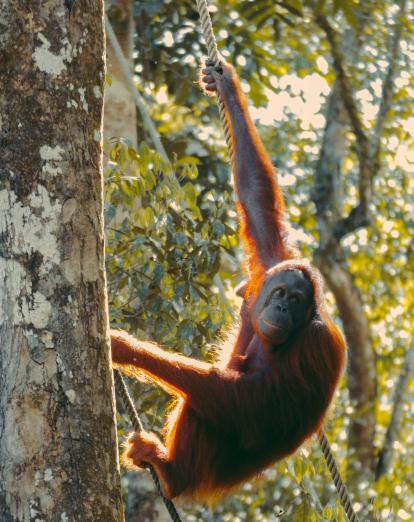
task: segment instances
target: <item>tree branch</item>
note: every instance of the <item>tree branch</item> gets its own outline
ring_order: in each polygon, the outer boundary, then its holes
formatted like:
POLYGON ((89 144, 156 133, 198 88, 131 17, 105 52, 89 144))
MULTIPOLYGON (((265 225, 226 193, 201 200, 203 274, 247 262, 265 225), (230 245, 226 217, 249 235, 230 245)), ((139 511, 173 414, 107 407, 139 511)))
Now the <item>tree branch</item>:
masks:
POLYGON ((320 12, 316 14, 316 21, 319 26, 325 33, 331 49, 335 71, 341 87, 342 95, 345 107, 347 111, 352 129, 357 139, 360 149, 360 153, 368 153, 368 138, 363 128, 362 122, 359 116, 359 112, 353 96, 353 91, 349 77, 345 69, 344 60, 337 38, 335 31, 324 14, 320 12))
POLYGON ((402 368, 398 380, 395 391, 393 409, 391 419, 386 432, 383 447, 380 452, 376 468, 375 475, 376 480, 389 471, 391 467, 394 448, 394 443, 397 438, 403 418, 404 394, 407 388, 409 380, 414 372, 414 339, 409 347, 406 351, 402 368))
POLYGON ((389 54, 389 62, 387 72, 383 82, 381 100, 378 114, 370 147, 370 159, 372 163, 371 174, 373 177, 378 172, 380 164, 381 141, 382 133, 386 118, 391 105, 391 101, 394 93, 394 82, 396 74, 396 64, 398 60, 400 47, 400 43, 403 25, 401 19, 405 15, 406 5, 406 0, 399 0, 399 10, 396 16, 394 33, 391 42, 389 54))
POLYGON ((317 213, 321 249, 329 248, 329 244, 339 242, 343 237, 357 229, 368 225, 369 221, 367 216, 359 205, 352 209, 348 216, 340 219, 339 201, 340 197, 338 193, 340 185, 341 165, 346 144, 346 132, 348 120, 342 100, 339 84, 335 82, 329 102, 326 120, 326 125, 321 150, 315 172, 315 183, 312 198, 315 204, 317 213))
POLYGON ((335 298, 349 350, 349 359, 347 381, 350 403, 353 408, 353 413, 350 420, 348 435, 348 449, 349 453, 347 477, 351 490, 359 496, 361 492, 358 486, 363 482, 370 483, 375 469, 374 447, 376 420, 377 375, 376 356, 371 340, 370 329, 361 295, 343 258, 343 253, 337 244, 334 252, 316 251, 314 255, 314 261, 321 271, 328 286, 335 298))
MULTIPOLYGON (((315 174, 315 184, 312 197, 317 210, 321 249, 330 249, 329 243, 335 244, 339 242, 343 237, 357 229, 369 224, 367 214, 362 211, 361 205, 357 205, 346 218, 340 218, 340 197, 339 192, 340 188, 341 166, 347 144, 346 134, 349 124, 349 116, 343 100, 343 88, 338 76, 330 96, 326 118, 326 124, 323 141, 315 174)), ((357 10, 356 14, 358 22, 358 28, 348 28, 344 35, 341 44, 342 52, 339 56, 339 62, 343 63, 343 55, 347 56, 350 63, 357 63, 361 46, 361 34, 370 17, 370 13, 363 10, 357 10)))
POLYGON ((320 248, 324 248, 331 238, 333 225, 340 216, 340 190, 341 166, 347 145, 346 135, 348 126, 348 118, 343 106, 341 92, 338 80, 336 80, 329 97, 326 114, 326 123, 321 147, 314 177, 314 187, 312 193, 312 199, 315 205, 318 223, 320 248))
POLYGON ((338 42, 336 33, 326 17, 322 12, 318 12, 315 16, 316 24, 324 31, 331 48, 334 68, 341 88, 343 102, 349 118, 350 124, 358 145, 357 150, 359 165, 359 192, 360 200, 358 213, 364 214, 367 221, 369 213, 369 203, 371 199, 371 178, 369 166, 369 139, 364 129, 354 97, 350 79, 345 69, 345 61, 338 42))
POLYGON ((333 229, 333 236, 338 242, 344 237, 360 228, 368 226, 370 223, 369 217, 360 204, 353 208, 350 212, 348 216, 338 221, 335 225, 333 229))

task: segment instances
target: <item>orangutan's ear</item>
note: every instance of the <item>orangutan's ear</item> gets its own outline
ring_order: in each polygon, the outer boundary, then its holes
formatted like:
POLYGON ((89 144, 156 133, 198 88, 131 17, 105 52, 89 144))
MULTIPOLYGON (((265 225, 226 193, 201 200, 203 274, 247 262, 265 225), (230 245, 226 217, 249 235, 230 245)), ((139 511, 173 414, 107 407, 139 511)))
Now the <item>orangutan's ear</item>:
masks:
POLYGON ((236 287, 235 292, 238 297, 240 297, 244 298, 246 293, 248 283, 247 281, 243 281, 236 287))

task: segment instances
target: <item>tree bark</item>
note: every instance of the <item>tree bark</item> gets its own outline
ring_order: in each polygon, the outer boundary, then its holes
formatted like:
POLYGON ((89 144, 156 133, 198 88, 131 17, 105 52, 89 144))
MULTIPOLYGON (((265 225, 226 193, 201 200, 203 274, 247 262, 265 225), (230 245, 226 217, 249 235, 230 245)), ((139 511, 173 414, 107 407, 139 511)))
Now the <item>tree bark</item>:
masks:
MULTIPOLYGON (((349 63, 356 63, 361 45, 360 30, 368 21, 369 12, 357 11, 359 31, 347 30, 340 43, 338 34, 323 13, 316 14, 317 24, 323 29, 330 44, 334 67, 337 79, 330 100, 323 143, 319 160, 315 173, 315 188, 313 198, 317 208, 318 227, 320 234, 320 244, 315 259, 335 297, 348 342, 350 355, 348 386, 353 413, 349 426, 349 438, 348 481, 353 491, 361 493, 361 486, 367 487, 372 481, 375 468, 375 443, 377 386, 376 367, 376 354, 371 340, 370 329, 364 309, 363 300, 348 268, 340 240, 349 233, 369 224, 369 207, 372 197, 372 181, 380 166, 380 147, 382 133, 393 95, 394 79, 398 69, 399 45, 402 33, 402 18, 405 14, 406 0, 398 0, 399 9, 395 15, 394 33, 390 40, 388 68, 383 80, 381 101, 373 136, 369 136, 364 128, 354 97, 354 90, 350 76, 346 71, 345 55, 349 63), (359 165, 358 182, 359 202, 345 218, 337 219, 343 209, 336 192, 341 174, 341 165, 348 143, 343 137, 349 124, 358 144, 356 151, 359 165)), ((388 435, 393 439, 400 417, 398 410, 394 427, 388 435)))
POLYGON ((399 377, 396 385, 391 420, 387 428, 383 446, 380 452, 375 472, 375 479, 380 480, 381 476, 389 472, 392 467, 392 463, 394 451, 394 443, 398 438, 404 414, 404 405, 406 404, 405 395, 414 371, 414 340, 411 341, 411 346, 407 348, 399 377))
MULTIPOLYGON (((319 248, 315 255, 315 260, 335 298, 349 348, 349 364, 347 378, 350 402, 354 410, 349 422, 348 435, 348 457, 347 482, 353 494, 361 493, 360 483, 368 485, 372 482, 374 467, 374 446, 376 423, 375 403, 377 390, 376 359, 370 336, 370 329, 363 306, 363 299, 354 282, 338 239, 334 234, 336 223, 340 222, 343 196, 342 163, 349 145, 346 135, 349 128, 349 120, 347 116, 340 86, 338 80, 334 86, 328 104, 326 116, 327 120, 319 159, 315 172, 315 181, 313 197, 317 212, 319 236, 319 248)), ((358 54, 359 45, 355 45, 355 36, 349 32, 344 40, 347 45, 353 43, 353 52, 348 54, 355 60, 358 54)))
POLYGON ((149 473, 137 471, 132 471, 127 474, 128 478, 128 493, 126 497, 126 503, 125 518, 126 522, 171 522, 171 518, 161 498, 155 489, 154 484, 150 477, 149 473))
POLYGON ((0 474, 0 518, 1 522, 122 520, 122 513, 110 361, 104 263, 102 184, 102 117, 104 70, 103 3, 98 0, 51 0, 40 4, 22 0, 0 0, 0 70, 2 90, 0 98, 0 474))
POLYGON ((347 380, 350 402, 353 412, 349 422, 348 435, 348 454, 347 481, 353 493, 363 496, 361 489, 361 483, 365 483, 366 487, 372 482, 374 467, 374 446, 376 423, 375 411, 377 390, 376 355, 371 342, 369 325, 363 306, 362 298, 345 263, 332 258, 330 254, 326 253, 316 261, 330 289, 334 295, 349 348, 349 359, 347 380))
MULTIPOLYGON (((107 43, 107 65, 108 73, 111 78, 111 85, 107 85, 105 89, 105 103, 104 136, 106 140, 113 138, 128 138, 135 148, 137 144, 136 113, 135 103, 127 81, 122 71, 122 68, 109 42, 107 43)), ((132 72, 134 63, 133 58, 134 29, 133 16, 133 4, 132 0, 116 0, 108 11, 108 17, 116 35, 124 55, 128 62, 132 72)))

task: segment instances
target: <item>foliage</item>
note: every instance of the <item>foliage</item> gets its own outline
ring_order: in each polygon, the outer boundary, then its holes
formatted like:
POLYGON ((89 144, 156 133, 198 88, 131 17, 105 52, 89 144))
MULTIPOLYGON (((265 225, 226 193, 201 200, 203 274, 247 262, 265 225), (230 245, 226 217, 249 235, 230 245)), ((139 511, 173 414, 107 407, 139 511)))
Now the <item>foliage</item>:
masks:
MULTIPOLYGON (((137 84, 148 101, 170 157, 178 157, 171 169, 143 144, 137 153, 122 142, 113 146, 107 182, 108 264, 111 314, 113 322, 189 354, 198 355, 211 347, 215 334, 221 335, 229 320, 228 308, 211 280, 218 271, 227 289, 234 284, 224 258, 230 252, 233 259, 239 257, 224 142, 220 133, 215 106, 194 85, 198 77, 197 66, 204 52, 194 1, 137 1, 137 84)), ((212 14, 220 49, 238 68, 253 104, 252 114, 261 120, 261 133, 278 171, 287 196, 289 216, 306 255, 311 256, 317 241, 312 200, 313 178, 325 125, 325 104, 334 80, 329 47, 312 20, 313 6, 326 11, 341 37, 348 27, 355 27, 354 2, 336 0, 287 2, 219 0, 213 5, 212 14)), ((414 97, 412 30, 404 22, 405 34, 392 109, 382 134, 381 170, 374 179, 373 224, 346 237, 343 253, 363 301, 377 356, 378 395, 376 448, 381 449, 393 406, 395 384, 413 335, 413 251, 414 223, 412 154, 414 139, 412 110, 408 101, 414 97)), ((201 506, 188 507, 184 520, 248 521, 305 520, 343 520, 343 516, 317 445, 311 442, 304 451, 269 470, 257 485, 248 484, 210 515, 201 506)), ((395 2, 358 1, 370 18, 360 35, 363 42, 360 60, 350 70, 364 126, 370 134, 379 105, 395 2)), ((396 445, 392 471, 368 489, 376 520, 409 520, 414 518, 414 413, 412 385, 404 396, 404 418, 396 445)), ((346 429, 353 413, 345 387, 341 390, 329 426, 329 437, 344 471, 353 451, 348 451, 346 429)), ((147 427, 157 427, 166 399, 152 388, 144 385, 136 397, 147 427)), ((355 147, 352 138, 343 162, 344 208, 349 208, 355 203, 357 182, 355 147)))
MULTIPOLYGON (((110 315, 112 326, 125 328, 143 338, 149 338, 189 355, 211 357, 208 349, 217 335, 222 335, 230 321, 230 313, 225 302, 211 283, 214 275, 220 271, 220 256, 223 251, 232 253, 237 241, 234 229, 225 224, 230 203, 218 201, 203 208, 197 205, 197 170, 194 163, 188 164, 178 161, 171 167, 144 143, 136 150, 122 140, 110 147, 106 186, 105 218, 107 225, 107 265, 110 315)), ((304 474, 315 473, 311 460, 301 455, 296 458, 293 470, 286 469, 284 462, 266 474, 267 479, 259 496, 255 487, 248 483, 240 493, 216 509, 215 520, 229 520, 230 514, 246 510, 250 520, 270 520, 284 511, 277 501, 289 498, 290 511, 298 521, 305 506, 309 514, 313 512, 312 500, 302 481, 304 474), (301 503, 301 491, 306 503, 301 503), (269 496, 275 500, 269 503, 269 496)), ((167 397, 154 386, 130 384, 138 410, 147 428, 160 430, 167 405, 167 397)), ((206 516, 205 508, 198 506, 188 510, 188 521, 206 516)), ((314 459, 323 473, 323 463, 317 455, 314 459)), ((332 516, 342 509, 332 504, 332 516)), ((128 432, 128 418, 122 424, 128 432)), ((120 436, 125 433, 121 427, 120 436)), ((226 272, 220 274, 226 278, 226 272)))
POLYGON ((229 318, 229 313, 218 294, 211 289, 211 280, 220 268, 220 254, 223 249, 231 250, 236 242, 235 231, 228 225, 224 225, 226 209, 224 202, 219 200, 213 207, 198 206, 195 181, 198 174, 195 164, 184 164, 179 160, 173 167, 163 160, 143 142, 138 151, 124 143, 116 143, 110 150, 110 159, 106 184, 106 222, 110 223, 107 236, 108 253, 107 266, 111 277, 109 287, 112 321, 122 327, 126 327, 188 354, 199 352, 197 348, 208 344, 229 318))

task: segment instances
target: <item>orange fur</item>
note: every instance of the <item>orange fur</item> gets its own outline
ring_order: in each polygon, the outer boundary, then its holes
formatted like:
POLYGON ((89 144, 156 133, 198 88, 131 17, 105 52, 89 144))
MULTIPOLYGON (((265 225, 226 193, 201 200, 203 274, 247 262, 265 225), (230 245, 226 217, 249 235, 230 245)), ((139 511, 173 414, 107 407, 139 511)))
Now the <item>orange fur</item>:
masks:
POLYGON ((224 74, 220 76, 210 69, 203 73, 211 91, 217 88, 225 106, 235 153, 234 173, 242 235, 249 254, 249 281, 241 310, 238 333, 231 348, 224 342, 216 364, 208 364, 162 350, 154 344, 140 342, 125 332, 112 331, 112 351, 114 363, 138 376, 144 374, 176 396, 177 402, 167 419, 164 443, 152 437, 130 442, 127 450, 134 463, 139 465, 141 459, 147 459, 159 473, 168 497, 182 496, 213 503, 245 481, 252 478, 274 462, 292 453, 321 427, 346 363, 346 343, 326 311, 319 274, 307 261, 297 258, 287 239, 287 229, 283 220, 284 202, 273 168, 248 113, 247 104, 234 70, 223 63, 224 74), (313 303, 308 306, 309 321, 304 326, 297 329, 281 350, 264 344, 253 326, 253 305, 267 279, 283 270, 301 270, 313 286, 313 303))

